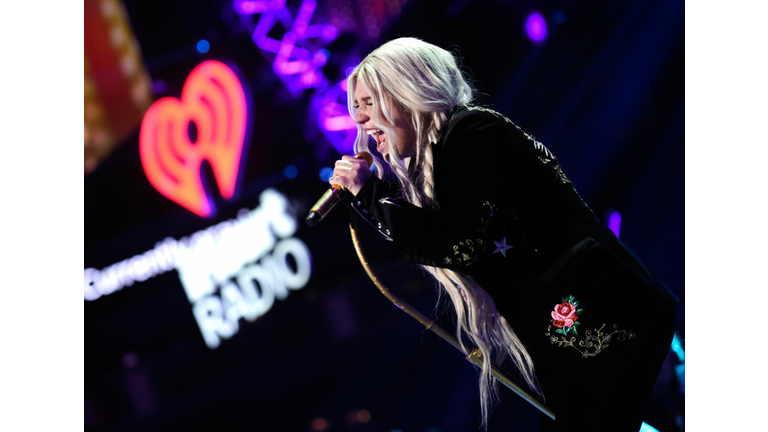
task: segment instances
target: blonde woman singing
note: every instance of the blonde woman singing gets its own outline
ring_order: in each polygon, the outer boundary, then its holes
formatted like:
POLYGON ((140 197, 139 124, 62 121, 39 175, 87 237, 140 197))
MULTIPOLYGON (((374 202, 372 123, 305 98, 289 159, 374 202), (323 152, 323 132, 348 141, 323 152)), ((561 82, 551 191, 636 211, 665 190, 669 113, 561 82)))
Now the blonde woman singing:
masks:
MULTIPOLYGON (((364 161, 347 155, 337 162, 330 183, 345 188, 354 195, 351 206, 393 244, 394 256, 423 266, 437 281, 456 309, 458 339, 480 349, 484 358, 500 362, 509 358, 529 386, 556 412, 556 422, 542 416, 542 430, 637 432, 641 427, 643 410, 674 334, 674 308, 678 300, 596 216, 578 194, 551 151, 500 113, 473 105, 473 92, 450 52, 415 38, 402 38, 388 42, 369 54, 348 76, 349 111, 357 124, 356 150, 374 154, 375 177, 364 161)), ((486 362, 479 379, 482 426, 486 425, 498 391, 486 362)))

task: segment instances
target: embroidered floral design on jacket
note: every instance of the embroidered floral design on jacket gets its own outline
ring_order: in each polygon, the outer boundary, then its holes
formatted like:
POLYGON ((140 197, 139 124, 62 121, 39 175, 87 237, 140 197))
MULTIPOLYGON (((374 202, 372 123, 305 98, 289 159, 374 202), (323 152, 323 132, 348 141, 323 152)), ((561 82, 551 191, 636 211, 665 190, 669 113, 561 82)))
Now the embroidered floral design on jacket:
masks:
POLYGON ((551 313, 552 318, 551 322, 557 329, 555 332, 560 334, 567 335, 572 332, 574 334, 578 334, 577 328, 580 324, 577 320, 584 309, 578 308, 579 304, 572 296, 563 297, 563 302, 555 306, 554 310, 551 313))
MULTIPOLYGON (((482 238, 476 238, 475 240, 469 239, 460 242, 452 247, 452 256, 447 256, 443 258, 444 263, 448 265, 461 265, 466 266, 471 265, 481 260, 481 256, 485 250, 482 238)), ((482 209, 480 221, 482 226, 478 231, 479 235, 484 235, 485 231, 488 230, 497 207, 489 201, 482 202, 482 209)))
POLYGON ((460 264, 465 263, 470 264, 480 259, 478 252, 475 248, 476 245, 481 251, 483 243, 482 239, 476 239, 474 243, 470 238, 453 246, 453 251, 454 257, 445 257, 444 260, 446 264, 460 264))
POLYGON ((563 302, 557 305, 551 313, 552 319, 545 334, 550 340, 551 344, 556 344, 561 347, 571 347, 581 353, 583 358, 595 356, 610 346, 610 342, 630 340, 636 337, 632 331, 626 330, 620 330, 618 325, 613 325, 613 331, 609 333, 602 331, 607 324, 602 324, 598 329, 586 331, 583 339, 579 340, 574 336, 567 338, 569 334, 578 335, 576 327, 580 325, 578 321, 580 315, 583 311, 573 296, 563 297, 563 302), (557 329, 552 333, 553 326, 557 329))

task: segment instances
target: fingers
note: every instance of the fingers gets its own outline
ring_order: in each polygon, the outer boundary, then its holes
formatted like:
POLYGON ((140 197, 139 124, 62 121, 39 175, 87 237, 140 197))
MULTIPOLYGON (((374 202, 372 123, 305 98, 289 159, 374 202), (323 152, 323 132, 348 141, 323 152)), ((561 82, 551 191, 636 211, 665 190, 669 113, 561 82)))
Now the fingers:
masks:
POLYGON ((335 167, 332 176, 329 180, 329 183, 337 185, 344 189, 349 189, 350 186, 355 183, 356 179, 358 178, 357 173, 345 167, 335 167))
POLYGON ((336 175, 336 173, 334 173, 334 177, 333 175, 329 180, 331 182, 336 183, 340 185, 347 182, 348 180, 349 179, 345 176, 341 175, 336 175))
POLYGON ((359 172, 365 169, 368 170, 367 164, 364 160, 358 159, 353 158, 345 155, 342 160, 336 161, 334 167, 334 175, 348 175, 357 176, 359 172))
POLYGON ((333 177, 343 177, 344 179, 356 177, 356 173, 352 170, 348 168, 339 167, 335 167, 333 173, 333 177))
POLYGON ((351 162, 353 163, 366 162, 362 159, 347 155, 343 155, 342 157, 342 161, 351 162))
POLYGON ((358 159, 350 156, 344 155, 341 160, 336 161, 335 168, 339 168, 348 170, 354 168, 352 167, 357 167, 361 168, 363 167, 367 167, 367 163, 362 159, 358 159))
POLYGON ((362 159, 358 159, 351 156, 344 155, 341 160, 335 161, 333 175, 328 182, 335 187, 339 187, 347 190, 356 195, 359 192, 363 185, 372 175, 366 161, 362 159))
POLYGON ((332 188, 337 190, 348 191, 350 190, 348 186, 342 177, 336 176, 329 178, 329 182, 332 188))

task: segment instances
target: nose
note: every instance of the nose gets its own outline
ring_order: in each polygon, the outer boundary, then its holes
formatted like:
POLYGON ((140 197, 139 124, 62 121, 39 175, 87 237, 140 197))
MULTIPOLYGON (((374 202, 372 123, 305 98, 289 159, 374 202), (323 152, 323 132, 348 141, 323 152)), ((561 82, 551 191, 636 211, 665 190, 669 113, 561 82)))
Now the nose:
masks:
POLYGON ((368 115, 364 113, 362 109, 358 109, 355 115, 354 120, 357 124, 362 124, 369 120, 369 116, 368 115))

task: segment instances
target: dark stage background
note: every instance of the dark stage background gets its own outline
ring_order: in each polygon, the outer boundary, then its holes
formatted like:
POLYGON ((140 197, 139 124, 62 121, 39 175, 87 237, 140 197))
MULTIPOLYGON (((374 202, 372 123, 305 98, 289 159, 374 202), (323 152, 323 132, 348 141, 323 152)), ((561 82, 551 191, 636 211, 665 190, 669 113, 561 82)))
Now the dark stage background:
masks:
MULTIPOLYGON (((384 41, 410 35, 458 52, 481 95, 480 103, 503 113, 557 154, 580 194, 606 223, 612 211, 621 214, 620 236, 679 297, 678 336, 684 342, 684 3, 680 1, 525 1, 331 0, 159 2, 85 0, 86 99, 85 267, 106 276, 111 265, 148 253, 167 237, 177 241, 259 207, 262 191, 272 188, 286 196, 298 224, 292 236, 305 246, 311 256, 311 275, 252 322, 244 319, 214 348, 207 345, 193 311, 196 307, 173 263, 164 271, 111 292, 86 285, 85 324, 85 431, 323 431, 442 432, 478 430, 479 410, 476 371, 459 353, 393 306, 372 285, 357 260, 349 237, 347 209, 339 208, 314 229, 302 223, 308 209, 327 187, 328 168, 347 148, 351 135, 344 131, 343 93, 337 85, 347 69, 384 41), (235 68, 249 100, 250 123, 237 198, 225 199, 217 189, 210 163, 201 165, 217 214, 202 218, 158 192, 149 181, 140 157, 140 124, 144 112, 155 101, 167 96, 179 98, 187 75, 204 60, 219 60, 235 68), (312 73, 290 74, 269 43, 291 39, 302 49, 287 60, 306 61, 312 73), (548 26, 544 41, 534 42, 525 30, 530 13, 539 12, 548 26), (109 88, 126 88, 124 98, 109 88)), ((360 229, 374 268, 397 294, 426 314, 436 317, 436 290, 415 267, 390 260, 386 243, 364 226, 360 229)), ((682 430, 683 392, 679 355, 670 351, 645 421, 661 431, 682 430)), ((502 404, 492 414, 489 431, 537 430, 540 414, 502 387, 502 404)), ((232 304, 219 280, 213 296, 225 309, 232 304)), ((226 248, 219 248, 211 259, 228 260, 226 248)), ((262 244, 258 233, 239 240, 262 244)), ((298 273, 301 263, 289 258, 287 265, 298 273)), ((450 316, 438 322, 451 329, 450 316)))

